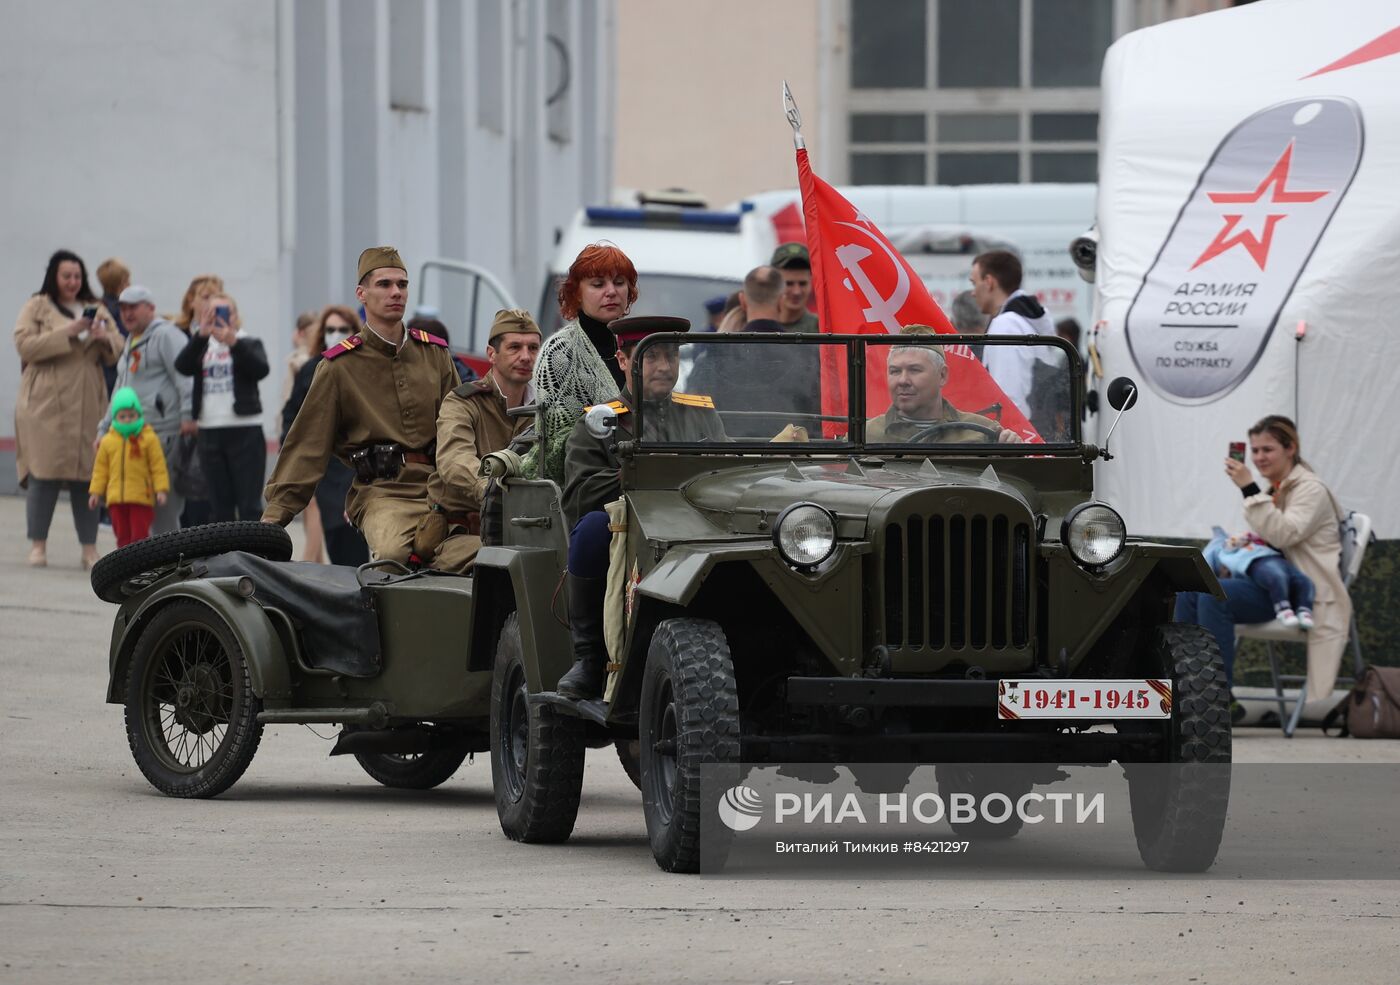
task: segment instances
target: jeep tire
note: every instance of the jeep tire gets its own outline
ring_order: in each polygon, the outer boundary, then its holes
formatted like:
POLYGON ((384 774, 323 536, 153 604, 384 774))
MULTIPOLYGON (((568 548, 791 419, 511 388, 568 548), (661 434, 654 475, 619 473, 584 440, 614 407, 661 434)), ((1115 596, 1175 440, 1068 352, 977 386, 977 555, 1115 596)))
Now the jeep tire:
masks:
POLYGON ((639 739, 618 739, 614 743, 619 762, 630 781, 640 790, 641 786, 640 743, 639 739))
MULTIPOLYGON (((1032 790, 1033 784, 1029 777, 1023 777, 1006 765, 990 765, 980 770, 976 767, 957 764, 939 764, 936 768, 936 776, 940 798, 951 808, 951 796, 956 793, 971 793, 979 806, 986 795, 994 793, 1004 794, 1014 806, 1021 797, 1032 790)), ((1007 840, 1016 836, 1022 829, 1025 820, 1014 809, 1004 821, 994 822, 979 815, 971 821, 948 821, 949 825, 955 834, 970 841, 1007 840)))
POLYGON ((674 618, 660 622, 652 636, 641 686, 639 730, 643 805, 649 839, 658 867, 671 872, 698 872, 700 865, 701 767, 712 764, 738 764, 740 759, 740 725, 736 678, 729 645, 721 627, 710 619, 674 618))
POLYGON ((490 720, 490 748, 492 779, 499 821, 504 834, 513 840, 530 843, 555 843, 567 840, 575 824, 581 796, 585 750, 584 720, 562 713, 551 705, 531 701, 525 671, 518 613, 510 613, 502 627, 497 645, 492 680, 490 720))
POLYGON ((1209 868, 1218 853, 1229 799, 1232 728, 1224 667, 1216 640, 1205 628, 1190 624, 1168 624, 1155 627, 1150 637, 1151 656, 1160 669, 1172 672, 1173 700, 1168 736, 1168 764, 1129 764, 1126 769, 1134 832, 1142 862, 1155 871, 1200 872, 1209 868))

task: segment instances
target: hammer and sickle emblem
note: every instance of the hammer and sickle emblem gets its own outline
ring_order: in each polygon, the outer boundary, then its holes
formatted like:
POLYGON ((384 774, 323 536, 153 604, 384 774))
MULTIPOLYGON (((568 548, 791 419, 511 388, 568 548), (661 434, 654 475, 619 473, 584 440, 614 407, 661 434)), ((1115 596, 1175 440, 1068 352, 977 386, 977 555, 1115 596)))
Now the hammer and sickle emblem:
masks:
POLYGON ((867 230, 853 222, 838 222, 837 224, 856 230, 871 239, 889 258, 897 273, 896 285, 889 298, 882 296, 862 267, 860 262, 874 255, 870 249, 855 243, 844 244, 835 250, 835 256, 850 275, 843 283, 850 291, 859 288, 868 306, 863 311, 863 316, 870 322, 882 324, 888 332, 899 333, 902 327, 896 317, 907 299, 910 287, 908 273, 896 254, 867 230))

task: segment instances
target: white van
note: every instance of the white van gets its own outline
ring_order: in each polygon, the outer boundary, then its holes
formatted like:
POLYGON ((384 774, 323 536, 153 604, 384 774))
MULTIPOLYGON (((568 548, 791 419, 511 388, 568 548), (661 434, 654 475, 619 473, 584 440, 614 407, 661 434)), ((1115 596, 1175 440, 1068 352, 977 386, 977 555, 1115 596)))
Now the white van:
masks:
POLYGON ((743 202, 725 211, 714 211, 692 206, 658 205, 588 207, 580 211, 561 235, 548 267, 535 314, 546 335, 561 327, 557 297, 558 285, 579 253, 588 245, 603 242, 618 246, 637 268, 639 297, 631 313, 686 317, 698 328, 708 323, 705 301, 740 290, 744 276, 755 267, 768 263, 778 242, 770 216, 756 212, 750 203, 743 202))
MULTIPOLYGON (((1081 280, 1068 252, 1070 243, 1094 225, 1096 184, 1018 184, 950 186, 847 186, 836 189, 875 223, 919 272, 938 303, 946 309, 951 302, 950 289, 964 290, 974 252, 955 265, 944 248, 930 251, 941 256, 935 277, 925 272, 907 242, 926 236, 932 244, 954 232, 996 248, 1011 248, 1021 257, 1025 271, 1024 287, 1042 303, 1055 320, 1074 316, 1086 331, 1092 324, 1092 286, 1081 280)), ((794 204, 800 215, 801 201, 798 189, 785 189, 749 195, 755 212, 772 217, 794 204)))

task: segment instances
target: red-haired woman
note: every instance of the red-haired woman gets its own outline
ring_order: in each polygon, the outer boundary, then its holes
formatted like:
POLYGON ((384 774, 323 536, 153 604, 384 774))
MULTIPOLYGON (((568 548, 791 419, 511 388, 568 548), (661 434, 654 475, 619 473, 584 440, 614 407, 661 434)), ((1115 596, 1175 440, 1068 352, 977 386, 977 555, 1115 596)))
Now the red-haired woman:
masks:
POLYGON ((543 462, 535 462, 535 451, 526 460, 527 473, 563 482, 564 447, 567 436, 586 406, 615 399, 625 383, 615 358, 616 340, 607 327, 610 322, 626 315, 638 297, 636 268, 618 247, 594 243, 580 252, 560 286, 558 294, 561 315, 567 320, 563 328, 544 343, 534 371, 533 384, 544 407, 545 450, 543 462))

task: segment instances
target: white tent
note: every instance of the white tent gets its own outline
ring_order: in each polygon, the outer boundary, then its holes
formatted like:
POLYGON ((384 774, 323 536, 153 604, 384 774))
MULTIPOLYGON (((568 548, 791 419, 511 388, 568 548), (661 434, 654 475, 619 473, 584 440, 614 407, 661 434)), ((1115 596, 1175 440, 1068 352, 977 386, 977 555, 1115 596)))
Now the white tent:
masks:
MULTIPOLYGON (((1107 380, 1126 374, 1140 383, 1141 397, 1112 436, 1115 460, 1098 466, 1099 494, 1124 512, 1131 531, 1150 536, 1206 537, 1212 524, 1241 524, 1241 498, 1222 469, 1230 441, 1245 441, 1248 426, 1267 413, 1282 413, 1298 420, 1304 455, 1347 507, 1371 514, 1380 538, 1400 538, 1400 185, 1400 6, 1390 0, 1272 0, 1168 23, 1126 35, 1110 48, 1103 69, 1095 342, 1107 380)), ((1106 407, 1094 424, 1101 439, 1114 415, 1106 407)))

